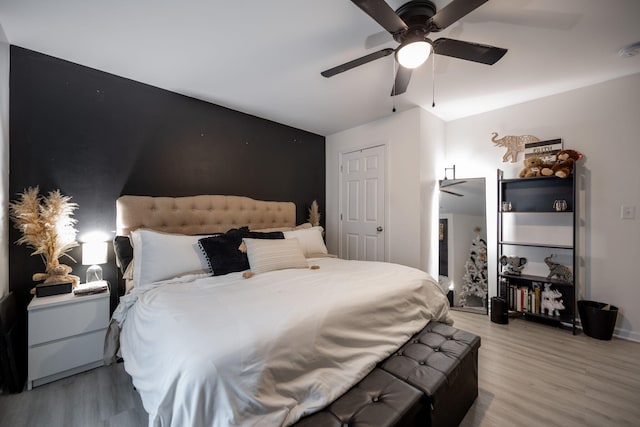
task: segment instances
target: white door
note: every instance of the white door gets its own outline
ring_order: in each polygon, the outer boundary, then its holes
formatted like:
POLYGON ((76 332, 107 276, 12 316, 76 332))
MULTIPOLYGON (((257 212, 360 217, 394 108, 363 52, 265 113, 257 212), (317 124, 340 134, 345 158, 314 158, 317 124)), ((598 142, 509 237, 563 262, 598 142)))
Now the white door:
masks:
POLYGON ((340 257, 345 259, 375 261, 385 261, 385 160, 385 146, 379 146, 342 154, 341 161, 341 228, 340 257))

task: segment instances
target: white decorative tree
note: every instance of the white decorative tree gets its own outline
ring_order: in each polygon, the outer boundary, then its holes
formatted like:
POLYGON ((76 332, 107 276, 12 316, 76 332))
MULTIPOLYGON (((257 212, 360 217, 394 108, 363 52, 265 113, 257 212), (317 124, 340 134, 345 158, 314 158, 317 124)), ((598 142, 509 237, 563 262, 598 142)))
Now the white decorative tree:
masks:
POLYGON ((465 263, 465 273, 463 277, 463 284, 459 300, 461 306, 467 306, 467 297, 472 296, 480 298, 483 306, 486 306, 486 301, 488 285, 487 278, 487 250, 486 241, 480 237, 480 227, 473 230, 477 233, 476 237, 472 240, 469 259, 465 263))

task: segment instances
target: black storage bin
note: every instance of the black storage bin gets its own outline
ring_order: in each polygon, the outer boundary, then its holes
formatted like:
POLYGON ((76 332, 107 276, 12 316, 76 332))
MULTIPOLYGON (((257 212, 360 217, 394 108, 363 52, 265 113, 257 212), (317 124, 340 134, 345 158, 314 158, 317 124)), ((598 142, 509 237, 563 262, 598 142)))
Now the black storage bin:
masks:
POLYGON ((26 332, 22 321, 20 319, 15 296, 13 292, 11 292, 0 299, 0 391, 3 389, 2 384, 10 393, 17 393, 23 390, 27 372, 26 362, 27 358, 23 351, 26 349, 26 332))
POLYGON ((454 291, 452 290, 448 290, 447 294, 447 298, 449 303, 449 306, 452 307, 454 306, 454 291))
POLYGON ((491 321, 495 323, 502 324, 508 324, 508 312, 506 300, 502 298, 498 297, 491 297, 491 321))
POLYGON ((602 340, 611 340, 617 319, 618 307, 600 302, 584 300, 580 300, 577 304, 582 327, 585 334, 590 337, 602 340))

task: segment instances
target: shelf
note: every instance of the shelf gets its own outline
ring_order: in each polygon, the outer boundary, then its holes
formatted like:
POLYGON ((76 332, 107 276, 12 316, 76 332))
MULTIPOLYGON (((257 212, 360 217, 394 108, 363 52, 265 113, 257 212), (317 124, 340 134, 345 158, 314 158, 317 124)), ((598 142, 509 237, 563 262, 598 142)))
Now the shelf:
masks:
POLYGON ((574 203, 573 191, 574 181, 573 176, 565 179, 546 177, 540 177, 513 179, 505 179, 499 180, 500 195, 499 202, 501 207, 503 202, 512 202, 512 211, 518 212, 546 212, 544 213, 557 212, 553 209, 555 200, 564 200, 567 204, 566 212, 574 210, 574 203))
MULTIPOLYGON (((537 177, 519 178, 501 179, 500 182, 505 183, 513 183, 515 182, 520 183, 524 182, 543 181, 565 181, 569 178, 561 178, 554 176, 539 176, 537 177)), ((570 175, 571 177, 574 175, 570 175)))
POLYGON ((570 250, 574 249, 572 245, 561 245, 543 244, 531 243, 521 242, 517 242, 499 241, 499 244, 505 245, 516 246, 537 247, 541 248, 560 249, 565 249, 570 250))
POLYGON ((504 256, 505 252, 520 255, 525 252, 532 265, 532 270, 527 270, 543 276, 529 274, 515 275, 505 274, 501 265, 497 267, 498 295, 506 299, 511 310, 519 306, 517 297, 522 298, 523 293, 514 290, 519 289, 529 289, 527 302, 531 304, 531 296, 534 285, 544 289, 544 285, 560 292, 562 296, 551 299, 561 298, 565 307, 558 316, 522 311, 510 311, 511 315, 528 320, 555 326, 570 325, 576 334, 576 302, 579 279, 576 275, 577 271, 577 228, 579 204, 577 186, 578 169, 576 164, 574 174, 564 179, 553 176, 504 179, 504 172, 498 169, 497 194, 497 225, 498 257, 504 256), (546 257, 544 252, 554 252, 559 255, 557 262, 561 262, 571 269, 573 276, 573 283, 567 283, 556 278, 549 280, 540 265, 546 257), (559 200, 566 209, 560 212, 555 209, 559 200), (508 210, 501 210, 504 205, 508 210))
POLYGON ((534 282, 549 283, 553 285, 562 286, 569 286, 573 287, 575 285, 572 283, 568 283, 555 279, 549 279, 545 276, 525 275, 527 274, 519 275, 498 274, 498 278, 505 278, 515 282, 534 282))
POLYGON ((524 315, 522 316, 538 319, 543 319, 548 321, 563 322, 572 323, 574 318, 570 315, 562 314, 559 316, 552 316, 544 314, 540 314, 528 312, 516 312, 518 313, 524 315))
POLYGON ((543 210, 537 211, 518 211, 513 210, 509 211, 502 211, 499 213, 504 214, 573 214, 573 210, 557 211, 553 210, 541 211, 543 210))

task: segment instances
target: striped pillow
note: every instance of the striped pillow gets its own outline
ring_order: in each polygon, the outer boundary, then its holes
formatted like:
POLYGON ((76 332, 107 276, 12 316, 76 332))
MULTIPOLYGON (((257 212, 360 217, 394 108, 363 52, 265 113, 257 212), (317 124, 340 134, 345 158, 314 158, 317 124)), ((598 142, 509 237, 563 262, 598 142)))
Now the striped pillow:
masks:
POLYGON ((251 271, 256 274, 275 270, 293 268, 308 268, 308 264, 297 239, 267 240, 244 238, 243 241, 245 243, 251 271))

